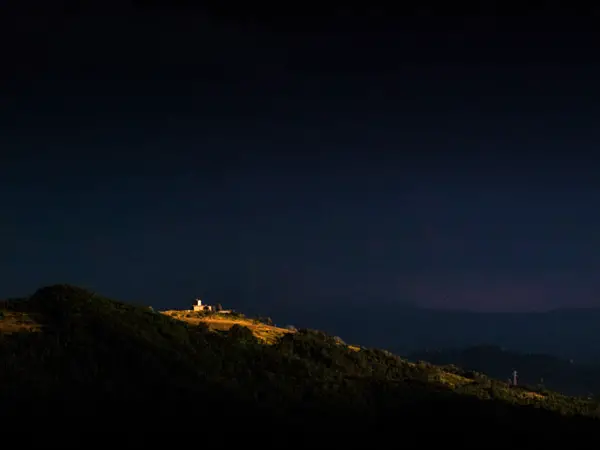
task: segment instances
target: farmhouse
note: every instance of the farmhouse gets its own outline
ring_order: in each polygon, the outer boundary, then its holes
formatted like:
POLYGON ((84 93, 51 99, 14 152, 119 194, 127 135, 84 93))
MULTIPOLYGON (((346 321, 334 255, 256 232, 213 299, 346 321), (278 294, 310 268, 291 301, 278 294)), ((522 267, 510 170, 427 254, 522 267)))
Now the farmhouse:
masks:
POLYGON ((196 311, 204 311, 208 312, 213 311, 213 307, 210 305, 203 305, 201 299, 196 299, 196 304, 193 305, 193 310, 196 311))
POLYGON ((224 310, 218 302, 215 306, 203 304, 201 299, 197 298, 193 306, 192 310, 198 312, 213 312, 221 314, 230 314, 234 311, 230 310, 224 310))

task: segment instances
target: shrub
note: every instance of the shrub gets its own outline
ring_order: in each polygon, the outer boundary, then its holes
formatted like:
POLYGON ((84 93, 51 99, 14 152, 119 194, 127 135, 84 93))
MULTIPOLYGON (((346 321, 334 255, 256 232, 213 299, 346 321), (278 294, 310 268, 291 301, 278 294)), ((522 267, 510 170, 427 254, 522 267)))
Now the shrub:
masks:
POLYGON ((246 343, 257 343, 258 341, 257 339, 249 328, 240 324, 236 324, 230 328, 228 332, 228 336, 238 341, 246 343))
POLYGON ((259 317, 254 320, 266 325, 273 326, 274 324, 271 318, 269 317, 259 317))

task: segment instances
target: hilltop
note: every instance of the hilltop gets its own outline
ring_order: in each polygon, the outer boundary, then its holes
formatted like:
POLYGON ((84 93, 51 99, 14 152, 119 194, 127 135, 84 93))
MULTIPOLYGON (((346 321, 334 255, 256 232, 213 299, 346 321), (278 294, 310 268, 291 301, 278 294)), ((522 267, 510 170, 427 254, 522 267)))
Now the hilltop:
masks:
POLYGON ((118 302, 74 286, 58 285, 41 288, 28 298, 2 302, 0 323, 0 398, 6 414, 2 421, 28 429, 35 420, 38 431, 45 427, 57 430, 68 426, 69 436, 90 431, 129 433, 135 440, 157 440, 157 433, 164 433, 172 441, 184 431, 201 433, 201 441, 224 438, 217 430, 227 431, 227 441, 259 432, 263 446, 274 440, 294 438, 287 446, 315 439, 330 439, 338 443, 385 443, 392 435, 403 440, 426 438, 415 430, 426 430, 428 438, 448 442, 450 432, 465 444, 491 440, 486 445, 511 443, 515 433, 528 433, 539 442, 555 442, 556 438, 576 432, 581 439, 597 429, 596 401, 569 397, 543 390, 512 388, 481 373, 405 360, 383 350, 349 346, 339 338, 309 328, 291 331, 242 319, 223 325, 224 318, 177 317, 175 312, 158 313, 150 308, 118 302))
POLYGON ((216 331, 227 331, 236 325, 247 327, 260 342, 268 344, 273 344, 284 335, 292 332, 290 329, 278 327, 260 320, 246 317, 242 314, 238 313, 218 314, 220 313, 202 313, 186 310, 167 310, 160 313, 192 325, 205 325, 209 330, 216 331))

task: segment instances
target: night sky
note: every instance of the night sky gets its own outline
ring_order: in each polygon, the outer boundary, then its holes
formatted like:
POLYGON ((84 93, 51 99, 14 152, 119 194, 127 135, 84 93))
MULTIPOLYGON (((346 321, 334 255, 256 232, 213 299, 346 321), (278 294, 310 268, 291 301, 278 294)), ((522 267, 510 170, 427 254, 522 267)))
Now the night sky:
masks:
POLYGON ((359 22, 323 21, 311 28, 228 18, 200 12, 149 11, 133 15, 13 15, 2 19, 0 36, 5 44, 0 81, 0 297, 27 295, 43 285, 65 282, 85 286, 109 296, 165 308, 186 308, 197 295, 212 303, 267 312, 275 305, 292 311, 301 303, 317 310, 324 305, 362 302, 487 311, 518 311, 600 305, 600 167, 596 153, 600 140, 600 67, 592 33, 555 28, 556 23, 524 19, 517 24, 489 19, 431 21, 406 18, 362 30, 359 22))

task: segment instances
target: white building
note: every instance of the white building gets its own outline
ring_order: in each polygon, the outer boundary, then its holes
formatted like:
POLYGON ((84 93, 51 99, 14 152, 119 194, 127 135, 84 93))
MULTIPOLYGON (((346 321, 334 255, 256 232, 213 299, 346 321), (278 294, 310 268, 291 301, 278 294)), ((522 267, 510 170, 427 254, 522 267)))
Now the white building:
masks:
POLYGON ((203 305, 201 299, 196 299, 196 303, 197 304, 193 305, 193 310, 196 311, 212 311, 213 309, 213 307, 209 305, 203 305))

